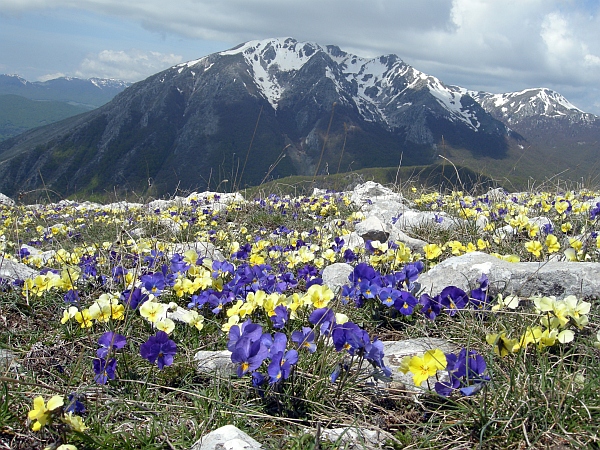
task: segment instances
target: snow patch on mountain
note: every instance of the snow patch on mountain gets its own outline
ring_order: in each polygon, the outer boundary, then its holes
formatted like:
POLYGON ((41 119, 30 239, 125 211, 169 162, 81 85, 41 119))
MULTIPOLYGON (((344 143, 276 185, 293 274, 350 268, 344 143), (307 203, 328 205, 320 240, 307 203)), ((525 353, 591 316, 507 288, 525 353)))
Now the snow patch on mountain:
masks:
POLYGON ((599 118, 592 114, 586 113, 571 103, 562 95, 548 88, 532 88, 521 91, 497 94, 469 91, 467 92, 489 113, 511 124, 515 124, 524 119, 532 117, 559 118, 565 118, 574 122, 593 122, 599 118))
MULTIPOLYGON (((460 122, 477 132, 481 126, 480 109, 470 107, 473 98, 486 112, 507 123, 515 123, 525 117, 539 115, 551 118, 586 114, 561 95, 549 89, 539 88, 501 94, 472 91, 462 87, 446 85, 437 78, 419 71, 404 62, 395 55, 385 55, 374 58, 365 58, 345 52, 333 45, 324 46, 309 42, 299 42, 291 37, 250 41, 217 54, 221 56, 242 55, 257 89, 273 108, 277 109, 280 101, 292 83, 295 73, 299 71, 315 56, 320 55, 326 63, 322 76, 332 80, 342 104, 354 104, 364 119, 373 122, 379 122, 391 128, 402 125, 401 110, 417 107, 413 100, 418 92, 430 94, 442 108, 435 113, 451 121, 460 122)), ((175 66, 181 70, 204 63, 207 71, 210 67, 206 57, 175 66)), ((425 99, 422 108, 431 108, 431 102, 427 107, 425 99)))

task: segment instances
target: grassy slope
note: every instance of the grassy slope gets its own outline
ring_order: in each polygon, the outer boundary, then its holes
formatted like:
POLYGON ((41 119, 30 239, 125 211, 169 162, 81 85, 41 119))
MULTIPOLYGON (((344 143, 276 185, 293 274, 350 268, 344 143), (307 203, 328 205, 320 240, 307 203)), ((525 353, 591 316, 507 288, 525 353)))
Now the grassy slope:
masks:
POLYGON ((45 125, 88 111, 90 109, 84 107, 71 105, 65 102, 51 101, 38 101, 30 100, 20 96, 14 95, 0 95, 0 141, 21 133, 29 129, 45 125))

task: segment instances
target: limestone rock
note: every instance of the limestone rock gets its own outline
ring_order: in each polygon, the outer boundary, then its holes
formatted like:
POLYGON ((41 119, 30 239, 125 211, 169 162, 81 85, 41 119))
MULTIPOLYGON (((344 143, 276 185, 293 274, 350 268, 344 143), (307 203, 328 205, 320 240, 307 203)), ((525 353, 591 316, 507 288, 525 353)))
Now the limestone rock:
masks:
MULTIPOLYGON (((384 364, 391 369, 393 382, 391 384, 399 384, 406 389, 415 392, 421 392, 419 388, 414 385, 413 379, 410 373, 404 374, 398 370, 403 357, 416 355, 432 349, 439 349, 446 353, 458 352, 459 347, 443 339, 435 338, 417 338, 400 341, 384 341, 384 364)), ((432 376, 429 381, 432 388, 437 380, 432 376)), ((443 373, 440 379, 444 379, 443 373)))
POLYGON ((197 351, 193 359, 197 361, 198 372, 206 374, 212 374, 219 372, 225 375, 236 375, 236 370, 235 365, 231 360, 231 352, 228 350, 224 350, 220 351, 197 351))
POLYGON ((211 432, 200 439, 192 446, 191 450, 254 450, 263 449, 262 445, 247 434, 233 425, 226 425, 211 432))
POLYGON ((345 450, 372 450, 379 449, 386 440, 390 438, 390 434, 383 431, 377 431, 353 427, 338 427, 340 428, 326 429, 321 430, 321 438, 326 439, 335 444, 345 444, 342 448, 345 450))
POLYGON ((364 241, 371 240, 377 240, 383 243, 387 241, 389 234, 386 230, 384 224, 375 216, 369 216, 364 220, 355 225, 355 231, 364 241))
POLYGON ((32 269, 24 264, 15 261, 4 259, 0 259, 0 278, 11 281, 18 280, 16 279, 23 280, 35 277, 38 273, 36 270, 32 269))
POLYGON ((393 200, 398 200, 402 201, 402 195, 394 193, 392 190, 372 181, 368 181, 355 187, 350 196, 352 202, 360 206, 369 202, 393 200))
POLYGON ((400 229, 396 227, 392 227, 392 229, 390 233, 389 240, 401 242, 405 244, 414 253, 423 253, 423 247, 429 243, 420 239, 409 237, 405 232, 400 229))
POLYGON ((344 241, 346 246, 351 249, 355 249, 355 248, 364 246, 364 239, 357 234, 357 233, 353 231, 348 235, 346 235, 342 237, 344 241))
POLYGON ((15 368, 19 365, 16 362, 16 356, 11 351, 4 349, 0 349, 0 376, 13 368, 15 368))
POLYGON ((196 242, 192 242, 180 243, 173 246, 172 251, 170 254, 171 257, 174 253, 184 254, 183 253, 188 250, 193 249, 197 252, 198 256, 203 258, 207 258, 213 261, 225 261, 226 258, 223 255, 220 250, 219 250, 210 242, 206 242, 198 241, 196 242))
POLYGON ((344 285, 349 284, 348 276, 353 272, 353 267, 346 263, 336 263, 326 266, 322 273, 323 284, 328 285, 333 292, 338 292, 344 285))
POLYGON ((453 285, 467 291, 477 286, 477 281, 483 273, 488 276, 491 290, 526 297, 537 295, 553 295, 560 298, 569 295, 573 295, 585 298, 595 298, 600 297, 600 279, 597 274, 600 273, 600 263, 584 262, 560 262, 556 261, 511 263, 481 252, 472 252, 464 255, 450 258, 440 263, 426 273, 421 275, 418 280, 424 292, 437 296, 445 286, 453 285))
POLYGON ((10 206, 14 206, 15 204, 14 200, 13 200, 9 197, 1 193, 0 194, 0 204, 3 205, 10 206))
POLYGON ((398 228, 405 230, 409 230, 416 227, 429 224, 439 227, 443 229, 447 229, 462 225, 462 220, 450 216, 443 212, 436 213, 427 211, 420 211, 407 209, 398 218, 395 224, 398 228))

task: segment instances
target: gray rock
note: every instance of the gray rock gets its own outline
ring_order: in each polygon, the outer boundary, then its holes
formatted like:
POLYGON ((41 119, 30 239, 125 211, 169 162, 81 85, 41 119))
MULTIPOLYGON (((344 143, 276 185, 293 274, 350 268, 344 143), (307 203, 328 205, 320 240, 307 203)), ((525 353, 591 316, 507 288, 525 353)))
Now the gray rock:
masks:
POLYGON ((508 197, 507 196, 502 188, 497 188, 493 189, 490 189, 486 194, 486 195, 491 202, 499 202, 504 200, 508 197))
MULTIPOLYGON (((428 350, 435 349, 439 349, 446 353, 451 353, 459 351, 459 347, 443 339, 435 338, 417 338, 400 341, 384 341, 384 364, 391 369, 393 382, 399 384, 407 390, 415 392, 422 392, 419 388, 414 385, 413 379, 410 373, 404 374, 398 370, 404 356, 412 356, 423 353, 428 350)), ((437 380, 434 376, 427 380, 432 388, 437 380)), ((442 373, 440 379, 444 380, 447 375, 442 373)))
POLYGON ((16 357, 11 351, 4 349, 0 349, 0 375, 7 372, 12 368, 19 366, 16 362, 16 357))
POLYGON ((262 445, 247 434, 233 425, 226 425, 211 432, 199 440, 192 446, 191 450, 254 450, 263 449, 262 445))
POLYGON ((392 190, 372 181, 368 181, 355 187, 350 196, 352 202, 360 206, 369 202, 373 202, 391 200, 402 202, 403 198, 401 194, 395 194, 392 190))
POLYGON ((600 297, 600 263, 584 262, 559 262, 555 261, 511 263, 481 252, 472 252, 464 255, 450 258, 440 263, 426 273, 421 275, 418 280, 424 292, 436 295, 446 286, 453 285, 467 291, 477 286, 477 281, 483 273, 489 277, 490 290, 527 297, 535 295, 553 295, 560 298, 569 295, 574 295, 586 298, 595 298, 600 297))
POLYGON ((175 197, 174 199, 168 200, 164 200, 160 199, 149 202, 146 206, 149 211, 154 211, 158 209, 162 211, 166 210, 173 206, 182 207, 185 199, 181 197, 175 197))
POLYGON ((56 252, 55 250, 42 251, 34 247, 25 244, 21 244, 21 249, 26 249, 32 257, 39 257, 43 264, 46 264, 51 258, 55 256, 56 252))
POLYGON ((364 241, 371 240, 377 240, 383 243, 387 241, 389 234, 386 230, 383 223, 375 216, 369 216, 364 220, 355 225, 355 231, 364 241))
POLYGON ((405 232, 398 228, 394 226, 390 233, 389 240, 401 242, 408 246, 413 253, 423 253, 423 247, 429 243, 420 239, 409 237, 405 232))
POLYGON ((235 365, 231 360, 231 352, 228 350, 223 350, 221 351, 199 351, 195 354, 194 359, 197 363, 197 368, 200 373, 208 374, 221 373, 225 375, 236 375, 236 369, 235 365))
POLYGON ((170 233, 175 234, 179 233, 181 230, 181 225, 172 219, 168 218, 164 218, 166 219, 161 219, 159 220, 159 224, 166 228, 170 233))
POLYGON ((342 237, 345 243, 345 246, 351 249, 355 249, 355 248, 364 246, 364 239, 357 234, 357 233, 353 231, 349 235, 345 235, 342 237))
POLYGON ((335 444, 344 444, 343 450, 372 450, 379 449, 383 443, 391 437, 389 433, 355 427, 341 427, 330 429, 321 429, 321 438, 326 439, 335 444))
POLYGON ((22 280, 35 277, 38 273, 36 270, 32 269, 24 264, 14 261, 0 258, 0 278, 2 278, 11 281, 18 279, 22 280))
POLYGON ((424 225, 432 225, 443 229, 447 229, 462 225, 463 221, 449 215, 444 212, 437 213, 426 211, 421 211, 406 209, 398 219, 395 224, 399 229, 407 230, 424 225))
POLYGON ((187 196, 185 200, 188 205, 191 201, 195 201, 202 205, 202 209, 211 209, 217 211, 225 208, 232 203, 239 202, 245 202, 245 200, 241 194, 237 192, 233 193, 220 193, 207 191, 200 193, 193 193, 187 196))
POLYGON ((360 210, 367 216, 371 215, 379 218, 384 224, 391 224, 395 218, 400 217, 405 211, 410 209, 409 207, 400 201, 393 199, 386 199, 365 204, 360 210))
POLYGON ((203 258, 207 258, 213 261, 224 261, 225 259, 221 251, 216 248, 213 243, 207 242, 198 241, 196 242, 192 242, 180 243, 173 246, 172 251, 171 256, 175 253, 183 254, 187 250, 193 249, 197 252, 198 256, 203 258))
POLYGON ((336 294, 344 285, 349 284, 348 276, 352 273, 353 267, 346 263, 336 263, 326 266, 322 273, 323 284, 327 285, 336 294))
POLYGON ((0 194, 0 204, 8 206, 14 206, 15 204, 14 200, 13 200, 9 197, 1 193, 0 194))

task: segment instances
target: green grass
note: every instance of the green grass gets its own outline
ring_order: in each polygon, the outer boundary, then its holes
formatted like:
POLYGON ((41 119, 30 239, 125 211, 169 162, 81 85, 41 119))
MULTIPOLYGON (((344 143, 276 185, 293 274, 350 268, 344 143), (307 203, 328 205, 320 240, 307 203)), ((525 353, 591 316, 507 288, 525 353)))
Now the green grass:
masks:
POLYGON ((64 102, 52 101, 38 101, 30 100, 20 96, 11 94, 9 95, 0 95, 0 141, 11 137, 33 128, 45 125, 85 112, 89 111, 89 108, 79 106, 75 106, 64 102))

